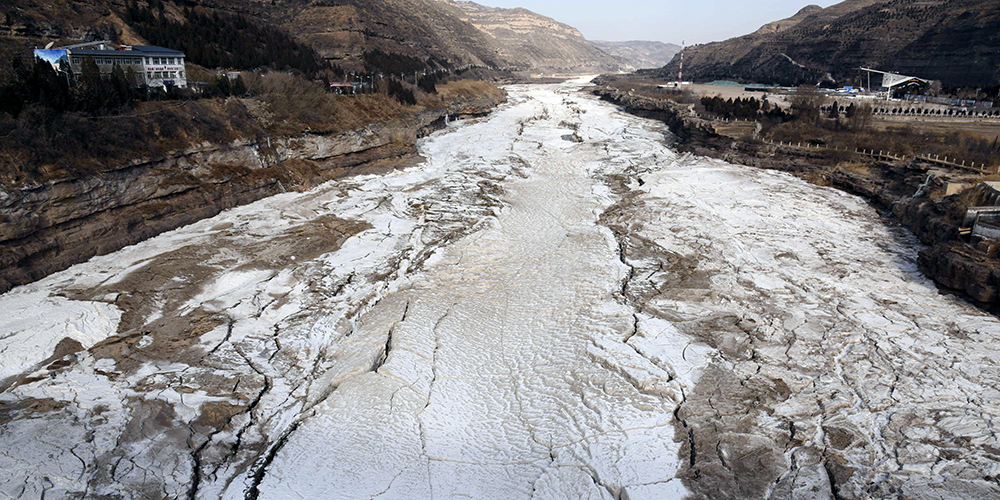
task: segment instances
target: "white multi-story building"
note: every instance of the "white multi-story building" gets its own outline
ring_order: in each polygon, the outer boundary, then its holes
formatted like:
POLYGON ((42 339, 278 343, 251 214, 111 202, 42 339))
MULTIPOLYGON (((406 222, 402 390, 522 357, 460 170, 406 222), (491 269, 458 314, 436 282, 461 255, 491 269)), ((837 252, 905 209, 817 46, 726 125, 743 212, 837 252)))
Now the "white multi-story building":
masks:
POLYGON ((110 74, 117 65, 127 73, 130 68, 137 79, 136 84, 143 84, 150 87, 162 87, 169 86, 187 88, 187 82, 184 63, 185 56, 183 52, 156 46, 133 46, 125 45, 115 46, 107 42, 95 42, 53 49, 35 50, 35 56, 50 62, 58 69, 63 63, 68 64, 70 71, 75 75, 80 75, 86 58, 92 58, 102 74, 110 74))

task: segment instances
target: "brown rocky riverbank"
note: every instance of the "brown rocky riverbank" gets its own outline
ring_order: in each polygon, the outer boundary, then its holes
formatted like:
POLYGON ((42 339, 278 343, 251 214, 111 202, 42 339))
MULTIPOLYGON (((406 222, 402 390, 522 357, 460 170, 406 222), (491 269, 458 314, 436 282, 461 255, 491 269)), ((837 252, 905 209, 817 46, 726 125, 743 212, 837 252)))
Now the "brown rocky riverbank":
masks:
POLYGON ((397 167, 417 159, 415 140, 444 126, 446 116, 459 117, 486 114, 506 99, 504 93, 483 82, 490 92, 465 91, 451 96, 447 105, 338 133, 304 133, 292 136, 268 135, 221 144, 208 142, 152 159, 121 162, 92 175, 0 188, 0 293, 78 263, 216 214, 224 210, 289 190, 303 190, 331 179, 397 167))
POLYGON ((698 117, 690 105, 638 95, 610 87, 598 86, 592 92, 605 100, 619 105, 632 114, 664 121, 678 139, 677 147, 682 151, 720 159, 732 163, 789 172, 813 182, 834 187, 864 197, 911 231, 928 247, 920 251, 918 263, 922 272, 944 288, 959 292, 986 307, 1000 303, 1000 263, 979 248, 959 239, 958 232, 966 207, 988 204, 993 189, 981 184, 956 195, 942 196, 949 182, 976 182, 976 176, 961 172, 950 172, 913 159, 903 162, 867 161, 858 167, 856 156, 847 152, 778 147, 758 140, 748 140, 724 135, 716 130, 716 122, 698 117))

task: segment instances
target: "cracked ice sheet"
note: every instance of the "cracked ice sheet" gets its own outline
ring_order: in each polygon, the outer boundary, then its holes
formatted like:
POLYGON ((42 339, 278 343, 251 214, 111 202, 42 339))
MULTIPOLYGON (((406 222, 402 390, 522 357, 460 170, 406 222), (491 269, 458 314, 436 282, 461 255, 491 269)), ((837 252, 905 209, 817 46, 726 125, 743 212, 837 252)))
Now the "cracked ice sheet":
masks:
MULTIPOLYGON (((409 303, 405 318, 385 319, 376 309, 359 320, 363 330, 391 331, 391 351, 379 370, 344 382, 291 437, 269 468, 260 489, 262 497, 393 498, 469 497, 474 498, 612 498, 627 493, 630 498, 680 498, 684 490, 679 481, 670 481, 679 467, 678 446, 674 439, 673 412, 681 398, 681 381, 673 381, 668 355, 654 363, 621 342, 632 327, 632 309, 621 304, 616 293, 627 271, 618 258, 617 244, 610 231, 596 223, 597 216, 613 201, 596 174, 628 164, 607 156, 608 146, 624 139, 646 138, 634 155, 637 159, 654 150, 665 159, 674 156, 661 143, 661 133, 643 130, 640 122, 579 93, 573 85, 508 88, 513 104, 484 123, 424 142, 422 150, 431 166, 440 161, 481 161, 482 156, 512 153, 528 164, 529 178, 504 184, 506 206, 490 226, 438 252, 427 267, 386 299, 409 303), (578 123, 585 142, 577 145, 561 138, 571 132, 564 123, 578 123), (525 124, 521 136, 509 135, 525 124)), ((659 328, 655 333, 679 337, 671 342, 651 335, 642 348, 667 351, 691 341, 675 329, 659 328)), ((697 379, 694 366, 682 370, 689 381, 697 379)))
POLYGON ((121 312, 113 305, 97 302, 71 300, 42 291, 21 288, 4 295, 0 302, 0 310, 5 311, 0 321, 0 382, 28 370, 53 353, 58 343, 67 338, 77 342, 84 348, 88 348, 104 338, 117 327, 121 312))
MULTIPOLYGON (((429 255, 451 235, 471 232, 496 203, 481 193, 484 186, 511 173, 507 152, 497 152, 455 163, 442 155, 437 161, 382 175, 359 176, 327 183, 307 192, 282 194, 237 208, 90 261, 0 296, 0 309, 13 313, 4 318, 0 335, 13 346, 0 354, 4 374, 21 375, 21 384, 0 394, 5 421, 0 422, 0 496, 29 495, 48 489, 49 496, 104 493, 141 498, 153 496, 242 497, 250 467, 264 448, 308 413, 306 409, 339 384, 369 369, 386 340, 350 334, 354 317, 392 289, 421 251, 429 255), (98 359, 84 351, 32 372, 64 336, 87 347, 118 334, 136 339, 128 353, 98 359), (164 280, 141 305, 152 309, 127 331, 119 332, 121 311, 112 304, 132 293, 148 275, 164 280), (330 231, 330 220, 362 229, 335 248, 318 247, 318 255, 308 260, 286 249, 330 231), (202 475, 197 493, 192 491, 192 450, 209 439, 201 464, 211 475, 202 475), (216 328, 187 337, 198 321, 222 319, 216 328), (232 425, 208 426, 219 411, 233 411, 232 425), (164 320, 181 326, 181 336, 162 340, 164 320), (156 274, 162 263, 184 269, 175 276, 156 274), (172 341, 191 342, 192 350, 169 351, 172 341), (20 446, 45 435, 45 447, 20 446), (253 414, 238 413, 255 400, 253 414), (26 338, 38 347, 20 348, 26 338), (458 171, 470 162, 477 168, 458 171)), ((457 131, 476 122, 468 120, 448 127, 457 131)), ((511 132, 483 130, 496 136, 511 132)))
MULTIPOLYGON (((833 189, 813 186, 785 173, 752 169, 688 156, 643 172, 634 210, 622 216, 636 223, 637 234, 654 242, 674 260, 685 260, 706 279, 687 290, 664 287, 647 302, 647 309, 685 320, 687 331, 722 345, 719 365, 753 387, 787 386, 788 396, 762 390, 755 395, 766 403, 733 417, 754 422, 752 429, 739 431, 768 441, 787 461, 775 469, 753 471, 765 483, 794 478, 795 451, 823 450, 824 460, 838 476, 838 498, 926 494, 938 498, 996 497, 1000 492, 992 478, 1000 469, 994 450, 998 443, 992 423, 998 415, 1000 368, 996 365, 1000 320, 961 300, 943 295, 916 269, 917 240, 903 229, 886 225, 863 200, 833 189), (699 318, 730 317, 749 321, 730 333, 711 322, 699 327, 699 318), (831 440, 830 436, 850 436, 848 442, 831 440), (794 439, 783 430, 794 426, 794 439)), ((699 431, 722 421, 717 410, 689 403, 702 393, 711 398, 713 387, 700 387, 688 396, 685 410, 697 438, 712 446, 718 437, 699 431)), ((703 472, 712 470, 699 462, 702 472, 696 485, 697 498, 712 498, 728 481, 703 472)), ((745 403, 716 395, 714 405, 722 408, 745 403)), ((828 492, 831 487, 821 464, 819 473, 828 492)))

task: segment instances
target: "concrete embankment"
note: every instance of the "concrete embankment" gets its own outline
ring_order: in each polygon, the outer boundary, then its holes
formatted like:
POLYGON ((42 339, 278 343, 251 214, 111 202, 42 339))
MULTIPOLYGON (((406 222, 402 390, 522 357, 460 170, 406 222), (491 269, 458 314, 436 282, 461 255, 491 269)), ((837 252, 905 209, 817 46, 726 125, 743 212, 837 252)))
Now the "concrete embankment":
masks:
POLYGON ((679 140, 679 150, 723 160, 731 163, 789 172, 811 181, 827 185, 864 197, 909 229, 928 247, 920 251, 918 264, 922 272, 941 286, 959 292, 985 306, 1000 303, 1000 262, 957 237, 965 206, 984 204, 988 195, 983 186, 970 189, 963 195, 932 198, 928 194, 944 188, 948 179, 929 175, 930 165, 912 160, 902 163, 876 162, 868 166, 864 173, 851 172, 840 167, 847 153, 805 149, 781 148, 760 142, 745 141, 718 134, 711 121, 698 117, 690 105, 636 95, 609 87, 596 87, 593 92, 605 100, 619 105, 632 114, 664 121, 679 140))
POLYGON ((0 292, 36 280, 97 255, 106 254, 164 232, 215 215, 224 210, 289 190, 303 190, 338 177, 395 168, 417 159, 415 140, 445 126, 445 116, 458 117, 486 114, 506 99, 498 95, 468 96, 451 102, 447 108, 420 111, 413 115, 336 134, 304 134, 296 136, 266 136, 223 144, 203 144, 156 158, 122 162, 98 174, 12 188, 0 188, 0 292))

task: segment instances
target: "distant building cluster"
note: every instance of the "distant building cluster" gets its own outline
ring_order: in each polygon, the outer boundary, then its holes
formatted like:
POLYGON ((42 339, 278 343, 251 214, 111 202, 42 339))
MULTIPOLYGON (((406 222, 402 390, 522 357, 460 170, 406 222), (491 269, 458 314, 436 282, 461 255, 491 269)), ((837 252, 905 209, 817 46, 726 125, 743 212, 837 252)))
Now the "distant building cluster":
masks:
POLYGON ((924 95, 905 94, 903 99, 907 101, 928 103, 971 108, 980 108, 989 109, 994 107, 993 101, 979 101, 968 99, 964 99, 940 97, 932 97, 924 95))
POLYGON ((139 46, 121 45, 116 47, 105 41, 80 44, 57 48, 36 49, 33 55, 52 64, 55 69, 68 71, 78 78, 83 72, 84 66, 88 58, 94 62, 102 75, 109 75, 117 66, 127 73, 129 69, 135 76, 137 85, 144 85, 150 87, 170 87, 187 88, 187 82, 184 63, 185 56, 183 52, 156 46, 139 46))

